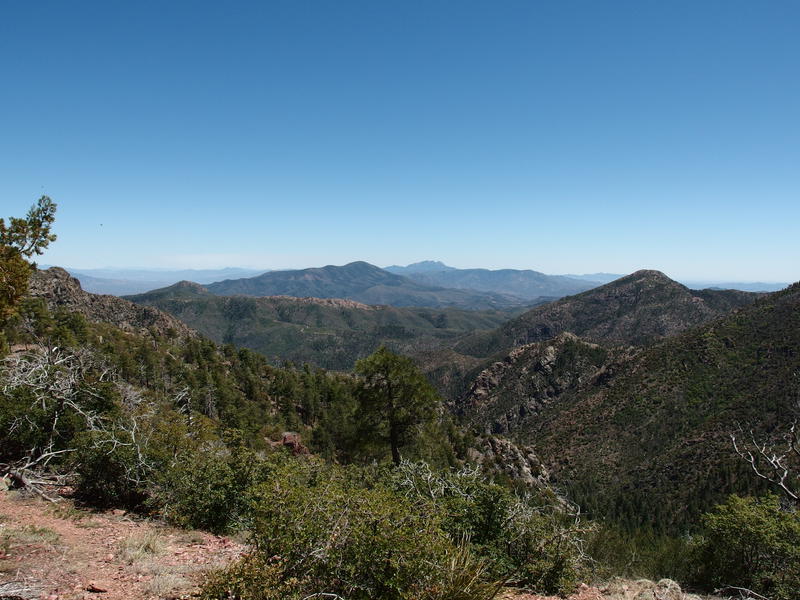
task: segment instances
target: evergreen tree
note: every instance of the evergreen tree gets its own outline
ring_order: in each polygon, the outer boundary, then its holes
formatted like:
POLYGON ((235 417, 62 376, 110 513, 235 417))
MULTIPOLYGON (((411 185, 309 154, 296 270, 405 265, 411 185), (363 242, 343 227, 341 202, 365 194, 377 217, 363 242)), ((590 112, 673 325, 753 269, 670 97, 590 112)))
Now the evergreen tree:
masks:
POLYGON ((54 219, 56 205, 48 196, 42 196, 30 210, 25 218, 10 217, 7 225, 4 219, 0 218, 0 322, 12 314, 27 291, 29 278, 33 267, 26 259, 40 254, 57 237, 49 232, 54 219))
POLYGON ((379 440, 389 444, 394 464, 400 465, 400 447, 409 442, 417 427, 433 417, 438 403, 438 397, 435 390, 415 366, 409 358, 394 354, 382 346, 370 356, 356 362, 355 372, 363 378, 358 390, 359 408, 358 412, 359 422, 370 428, 370 434, 379 440))

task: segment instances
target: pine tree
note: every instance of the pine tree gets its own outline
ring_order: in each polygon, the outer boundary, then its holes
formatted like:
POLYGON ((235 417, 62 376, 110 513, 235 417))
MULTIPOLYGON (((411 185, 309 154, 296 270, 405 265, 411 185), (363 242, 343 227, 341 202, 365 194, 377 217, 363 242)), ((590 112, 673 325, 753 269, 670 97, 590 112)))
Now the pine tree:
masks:
POLYGON ((34 266, 25 259, 41 254, 56 237, 50 231, 54 218, 56 206, 48 196, 42 196, 30 210, 25 218, 10 217, 7 225, 4 219, 0 218, 0 323, 12 314, 27 291, 29 277, 34 266))
POLYGON ((363 378, 358 391, 359 408, 358 417, 360 423, 370 428, 370 433, 380 441, 388 442, 394 464, 399 465, 401 459, 400 448, 409 442, 418 426, 433 418, 438 401, 437 393, 409 358, 394 354, 383 346, 369 357, 356 361, 355 372, 363 378))

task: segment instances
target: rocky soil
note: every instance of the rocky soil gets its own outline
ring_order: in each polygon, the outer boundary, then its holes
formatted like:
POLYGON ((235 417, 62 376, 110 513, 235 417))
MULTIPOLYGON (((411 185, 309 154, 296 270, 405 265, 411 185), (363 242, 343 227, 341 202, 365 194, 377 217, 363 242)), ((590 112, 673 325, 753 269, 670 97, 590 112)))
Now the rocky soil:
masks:
MULTIPOLYGON (((596 586, 580 585, 574 593, 568 596, 567 600, 703 600, 723 600, 716 597, 702 597, 684 592, 677 582, 667 579, 663 579, 657 582, 644 579, 636 580, 628 580, 619 578, 596 586)), ((555 596, 548 597, 530 594, 511 593, 501 596, 501 600, 564 600, 555 596)))
POLYGON ((195 594, 205 572, 221 567, 241 554, 245 546, 236 541, 202 532, 177 530, 152 521, 142 520, 118 511, 100 513, 77 509, 67 500, 54 504, 14 492, 0 491, 0 600, 84 600, 137 600, 186 598, 195 594))

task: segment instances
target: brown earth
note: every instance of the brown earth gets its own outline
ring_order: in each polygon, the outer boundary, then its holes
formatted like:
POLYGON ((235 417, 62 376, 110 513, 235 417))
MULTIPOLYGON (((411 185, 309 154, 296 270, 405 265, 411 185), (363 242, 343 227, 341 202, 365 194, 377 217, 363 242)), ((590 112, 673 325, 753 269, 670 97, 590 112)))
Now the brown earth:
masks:
POLYGON ((186 598, 196 593, 204 572, 223 566, 242 553, 244 546, 236 541, 202 532, 178 530, 153 521, 139 519, 119 511, 99 513, 76 509, 67 499, 55 504, 14 492, 0 491, 0 599, 99 600, 137 600, 186 598))

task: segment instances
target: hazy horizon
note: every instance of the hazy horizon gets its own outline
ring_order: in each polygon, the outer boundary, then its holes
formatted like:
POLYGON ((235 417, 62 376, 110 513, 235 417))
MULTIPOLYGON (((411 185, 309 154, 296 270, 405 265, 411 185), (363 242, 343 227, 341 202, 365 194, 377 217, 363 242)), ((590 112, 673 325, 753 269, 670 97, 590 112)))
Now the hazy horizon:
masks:
MULTIPOLYGON (((229 265, 222 267, 200 268, 181 268, 136 266, 126 267, 105 266, 101 267, 84 267, 68 265, 56 265, 48 263, 40 263, 41 268, 56 266, 70 271, 85 272, 88 276, 93 273, 106 271, 124 273, 173 273, 191 271, 206 272, 229 271, 251 271, 255 273, 262 273, 272 271, 279 271, 300 270, 312 268, 320 268, 328 266, 343 266, 347 263, 337 265, 329 263, 316 265, 308 265, 300 267, 246 267, 229 265)), ((710 277, 690 278, 674 275, 653 267, 643 267, 622 273, 615 273, 608 271, 598 271, 575 273, 545 273, 546 275, 584 277, 595 274, 600 275, 616 275, 621 277, 643 269, 660 271, 675 281, 714 283, 754 283, 777 284, 792 284, 794 280, 741 279, 719 278, 710 277)), ((506 269, 544 272, 532 267, 496 267, 488 270, 501 270, 506 269)), ((459 267, 434 259, 427 259, 423 262, 429 261, 442 262, 445 266, 460 269, 487 268, 485 267, 459 267)), ((416 263, 401 263, 389 265, 373 265, 383 269, 395 266, 405 267, 416 263)), ((243 277, 256 275, 241 275, 243 277)))

